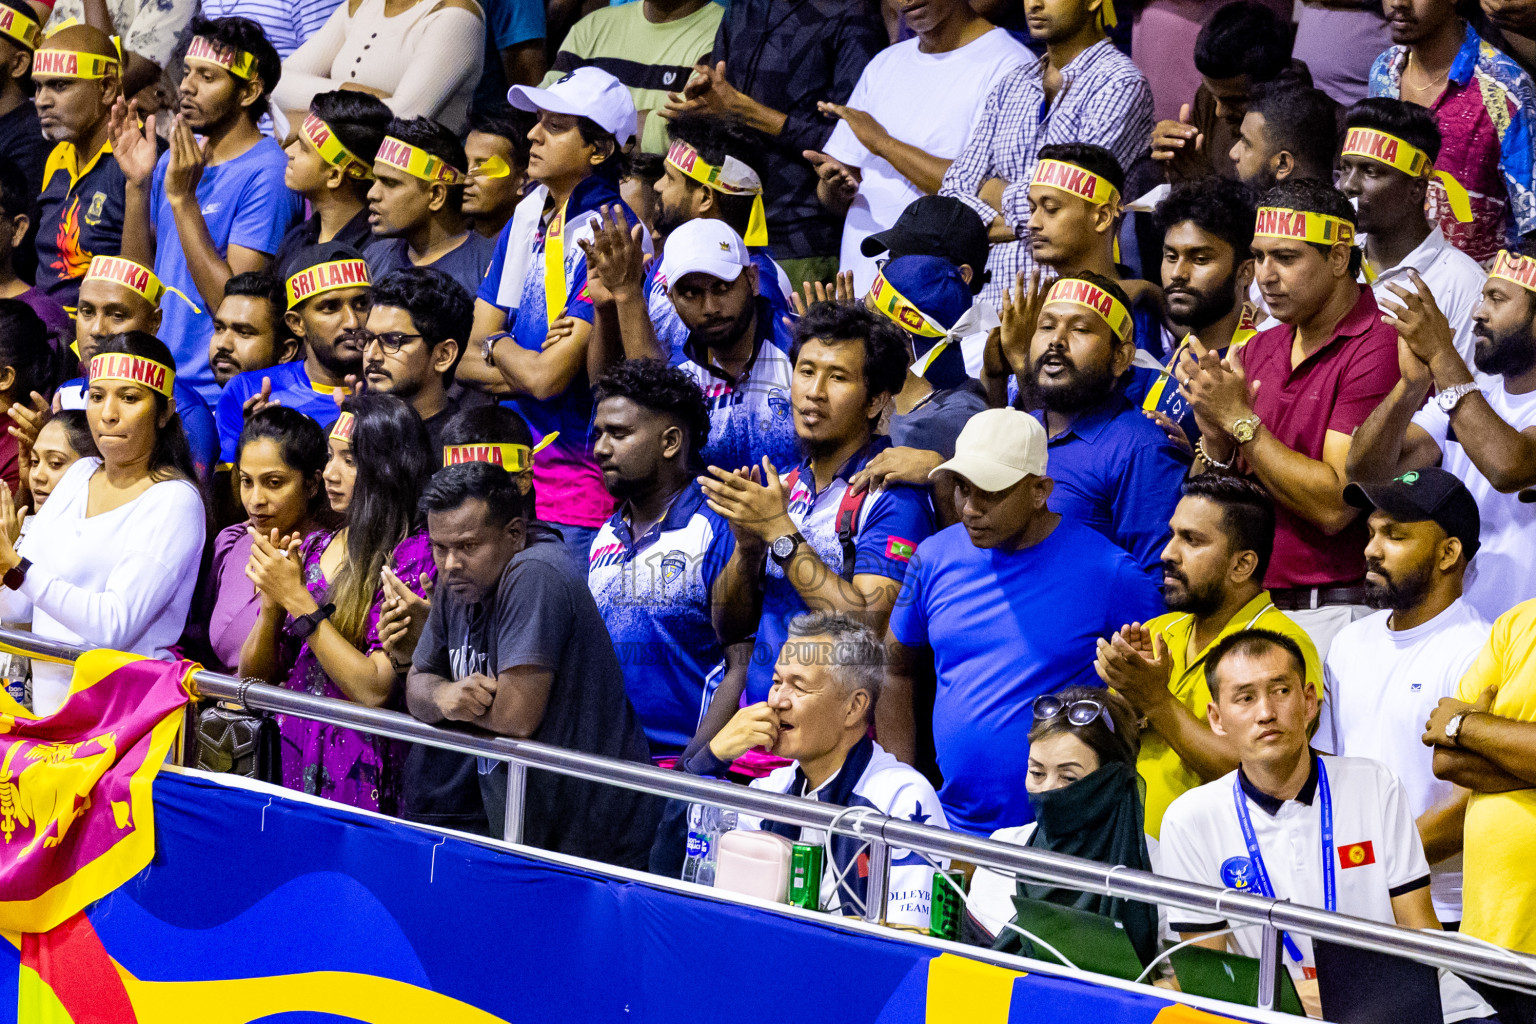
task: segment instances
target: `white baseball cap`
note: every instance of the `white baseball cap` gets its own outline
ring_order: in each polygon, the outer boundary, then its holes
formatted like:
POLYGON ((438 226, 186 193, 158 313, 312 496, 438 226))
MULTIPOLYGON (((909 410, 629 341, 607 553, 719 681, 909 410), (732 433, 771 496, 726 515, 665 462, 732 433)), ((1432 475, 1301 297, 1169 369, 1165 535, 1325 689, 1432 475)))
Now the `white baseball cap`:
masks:
POLYGON ((670 286, 689 273, 703 273, 726 282, 734 282, 745 268, 753 265, 750 253, 741 237, 723 220, 699 218, 685 222, 667 236, 659 273, 670 286))
POLYGON ((975 414, 967 421, 956 441, 954 457, 932 470, 928 478, 945 471, 957 474, 984 491, 995 492, 1012 487, 1028 475, 1045 476, 1047 464, 1047 439, 1044 427, 1034 416, 1011 408, 986 410, 975 414))
POLYGON ((508 94, 508 102, 516 109, 532 112, 542 111, 589 118, 615 137, 621 146, 627 144, 636 134, 637 112, 628 89, 612 75, 598 68, 589 66, 576 69, 556 81, 547 89, 520 85, 512 87, 508 94))

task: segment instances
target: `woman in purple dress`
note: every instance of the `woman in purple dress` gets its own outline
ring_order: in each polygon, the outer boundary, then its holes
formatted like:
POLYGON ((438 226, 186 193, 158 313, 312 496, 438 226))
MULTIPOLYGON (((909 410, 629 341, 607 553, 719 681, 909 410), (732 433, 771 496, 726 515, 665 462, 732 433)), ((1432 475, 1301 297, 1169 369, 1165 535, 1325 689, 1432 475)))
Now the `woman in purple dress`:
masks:
MULTIPOLYGON (((331 433, 323 481, 332 509, 346 518, 344 528, 334 533, 322 530, 307 538, 254 535, 247 573, 262 595, 262 608, 240 655, 240 672, 302 692, 354 701, 369 707, 400 707, 403 676, 409 665, 412 630, 385 629, 391 642, 380 641, 381 617, 401 614, 401 601, 388 601, 382 582, 387 568, 419 597, 435 574, 428 538, 417 508, 421 491, 434 466, 424 426, 409 405, 387 394, 348 398, 331 433)), ((398 743, 343 728, 289 716, 280 716, 283 785, 372 811, 396 812, 403 751, 398 743)))

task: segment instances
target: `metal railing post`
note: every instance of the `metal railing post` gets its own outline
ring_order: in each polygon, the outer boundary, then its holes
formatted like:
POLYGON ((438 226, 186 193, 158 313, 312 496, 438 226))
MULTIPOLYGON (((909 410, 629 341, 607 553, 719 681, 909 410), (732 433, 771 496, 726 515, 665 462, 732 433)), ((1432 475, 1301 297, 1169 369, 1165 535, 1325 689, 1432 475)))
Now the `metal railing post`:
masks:
POLYGON ((1283 958, 1282 932, 1271 924, 1265 924, 1262 929, 1257 999, 1258 1009, 1273 1010, 1278 1008, 1281 982, 1280 972, 1286 970, 1283 958))
POLYGON ((505 796, 503 838, 506 842, 519 844, 523 841, 526 779, 527 769, 525 765, 508 761, 506 765, 507 771, 507 787, 505 796))
POLYGON ((884 923, 889 895, 889 881, 890 851, 887 844, 879 840, 870 840, 867 848, 868 872, 865 900, 864 920, 877 924, 884 923))

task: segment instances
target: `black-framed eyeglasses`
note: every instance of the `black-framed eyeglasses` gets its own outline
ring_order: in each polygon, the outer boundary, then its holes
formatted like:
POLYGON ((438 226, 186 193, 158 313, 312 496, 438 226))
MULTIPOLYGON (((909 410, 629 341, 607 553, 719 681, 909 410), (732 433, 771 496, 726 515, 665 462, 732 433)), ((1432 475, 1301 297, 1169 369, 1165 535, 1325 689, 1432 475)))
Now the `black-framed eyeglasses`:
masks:
POLYGON ((1052 719, 1064 714, 1072 725, 1084 727, 1101 717, 1111 733, 1115 733, 1115 726, 1104 702, 1089 698, 1082 698, 1068 703, 1053 695, 1043 695, 1036 698, 1033 704, 1033 712, 1035 720, 1040 721, 1052 719))
POLYGON ((375 333, 365 330, 357 331, 358 340, 364 348, 376 340, 385 352, 393 354, 399 351, 407 341, 414 339, 421 339, 425 336, 418 333, 394 332, 375 333))

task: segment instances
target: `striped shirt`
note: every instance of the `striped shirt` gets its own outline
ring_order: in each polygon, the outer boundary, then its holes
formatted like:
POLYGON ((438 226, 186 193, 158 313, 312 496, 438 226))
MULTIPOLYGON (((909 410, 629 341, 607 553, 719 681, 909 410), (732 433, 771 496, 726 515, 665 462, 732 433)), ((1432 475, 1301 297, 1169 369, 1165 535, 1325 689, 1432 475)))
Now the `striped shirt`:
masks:
MULTIPOLYGON (((1151 90, 1140 70, 1106 39, 1084 50, 1061 69, 1062 86, 1046 108, 1043 81, 1048 59, 1044 56, 1002 78, 988 96, 965 147, 944 176, 940 194, 961 199, 989 225, 999 213, 977 195, 984 182, 994 177, 1008 181, 1002 200, 1002 216, 1020 239, 1026 236, 1029 213, 1028 189, 1040 147, 1075 142, 1103 145, 1126 169, 1147 150, 1154 122, 1151 90)), ((993 245, 988 263, 992 278, 979 298, 1000 307, 1004 293, 1019 273, 1034 266, 1027 240, 993 245)))
POLYGON ((203 16, 210 18, 243 17, 257 22, 281 58, 285 59, 307 39, 321 28, 334 10, 339 6, 340 0, 202 0, 201 7, 203 16))

